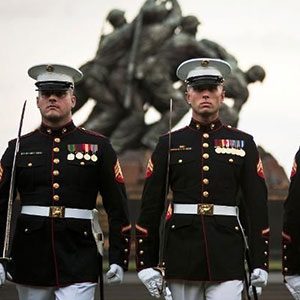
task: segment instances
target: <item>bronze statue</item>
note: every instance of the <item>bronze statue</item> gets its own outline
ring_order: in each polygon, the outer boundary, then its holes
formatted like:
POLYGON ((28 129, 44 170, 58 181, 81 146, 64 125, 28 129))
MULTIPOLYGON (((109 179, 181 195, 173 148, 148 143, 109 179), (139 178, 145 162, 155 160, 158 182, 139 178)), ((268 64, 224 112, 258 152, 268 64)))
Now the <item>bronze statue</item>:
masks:
POLYGON ((100 39, 98 49, 94 59, 84 64, 80 69, 84 74, 84 78, 76 87, 79 109, 90 98, 95 99, 95 105, 90 115, 82 125, 87 129, 95 130, 109 137, 116 151, 120 153, 128 149, 144 148, 153 150, 159 136, 168 131, 169 117, 169 99, 173 99, 172 123, 174 127, 189 110, 185 100, 183 85, 175 88, 174 84, 177 80, 175 73, 176 68, 181 62, 190 58, 202 57, 223 59, 229 62, 233 68, 233 72, 226 85, 226 96, 233 99, 234 105, 230 107, 224 104, 221 110, 221 118, 225 123, 237 126, 239 113, 249 94, 247 85, 258 80, 262 81, 265 75, 264 70, 259 66, 255 66, 244 73, 238 66, 237 60, 220 45, 207 39, 196 40, 196 36, 200 21, 194 16, 182 16, 180 7, 177 0, 166 0, 162 1, 146 0, 135 19, 128 24, 124 11, 116 9, 110 11, 106 19, 113 26, 113 31, 106 35, 102 33, 100 39), (161 114, 161 118, 156 122, 150 125, 145 123, 145 115, 149 107, 153 107, 161 114))

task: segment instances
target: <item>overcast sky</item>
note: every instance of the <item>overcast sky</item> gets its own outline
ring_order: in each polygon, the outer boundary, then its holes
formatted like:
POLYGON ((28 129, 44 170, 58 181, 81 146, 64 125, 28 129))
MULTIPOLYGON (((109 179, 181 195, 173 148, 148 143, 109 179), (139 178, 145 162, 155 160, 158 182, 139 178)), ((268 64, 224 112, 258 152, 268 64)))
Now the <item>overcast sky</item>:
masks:
MULTIPOLYGON (((260 64, 265 68, 267 75, 263 83, 256 83, 250 86, 250 95, 247 104, 243 106, 239 128, 253 135, 257 143, 273 154, 289 175, 294 156, 300 144, 299 122, 300 108, 299 85, 300 57, 300 20, 299 16, 300 0, 275 1, 271 0, 202 0, 179 0, 184 15, 191 14, 197 15, 202 23, 198 38, 207 38, 219 43, 238 59, 240 67, 245 70, 254 64, 260 64)), ((16 136, 21 109, 24 100, 29 99, 24 122, 23 133, 29 132, 40 123, 40 117, 35 105, 34 81, 27 76, 27 69, 33 65, 50 62, 68 64, 78 67, 94 56, 105 17, 111 8, 120 8, 126 10, 126 15, 130 20, 135 16, 144 1, 132 0, 85 0, 54 0, 50 1, 30 0, 0 1, 0 35, 1 39, 0 54, 0 99, 1 103, 0 118, 1 122, 0 133, 0 154, 5 150, 8 140, 16 136)), ((74 118, 78 123, 84 116, 84 112, 74 118)), ((181 125, 186 124, 189 120, 185 118, 181 125)))

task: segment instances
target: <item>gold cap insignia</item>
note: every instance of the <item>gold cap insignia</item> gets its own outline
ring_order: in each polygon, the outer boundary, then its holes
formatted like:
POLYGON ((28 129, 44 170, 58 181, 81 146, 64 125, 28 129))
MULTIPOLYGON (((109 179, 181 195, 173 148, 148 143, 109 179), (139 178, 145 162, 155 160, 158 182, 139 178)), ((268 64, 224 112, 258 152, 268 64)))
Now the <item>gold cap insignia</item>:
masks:
POLYGON ((209 63, 209 61, 208 60, 204 60, 202 61, 201 62, 201 66, 206 67, 209 63))
POLYGON ((49 72, 53 72, 54 71, 54 67, 51 65, 47 65, 46 70, 49 72))

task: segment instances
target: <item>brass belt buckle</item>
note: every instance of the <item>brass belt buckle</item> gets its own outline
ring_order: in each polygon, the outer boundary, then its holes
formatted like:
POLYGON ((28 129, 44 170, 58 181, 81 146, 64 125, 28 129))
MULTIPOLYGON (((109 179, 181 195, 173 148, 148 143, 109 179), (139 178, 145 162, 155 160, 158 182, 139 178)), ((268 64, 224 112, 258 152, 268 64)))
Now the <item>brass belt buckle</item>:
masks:
POLYGON ((213 209, 214 205, 213 204, 209 204, 201 203, 202 204, 198 204, 198 214, 201 215, 213 215, 213 209))
POLYGON ((64 218, 65 214, 65 207, 63 206, 50 206, 49 213, 49 217, 58 218, 64 218))

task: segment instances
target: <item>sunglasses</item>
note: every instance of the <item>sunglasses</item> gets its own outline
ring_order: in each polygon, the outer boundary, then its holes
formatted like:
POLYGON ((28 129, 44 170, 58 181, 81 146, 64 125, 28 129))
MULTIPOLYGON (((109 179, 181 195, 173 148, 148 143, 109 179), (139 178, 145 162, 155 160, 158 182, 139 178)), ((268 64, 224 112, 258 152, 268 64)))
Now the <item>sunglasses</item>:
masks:
POLYGON ((41 97, 48 98, 52 95, 56 96, 57 98, 61 98, 65 96, 68 92, 69 91, 57 90, 44 90, 39 92, 41 97))

